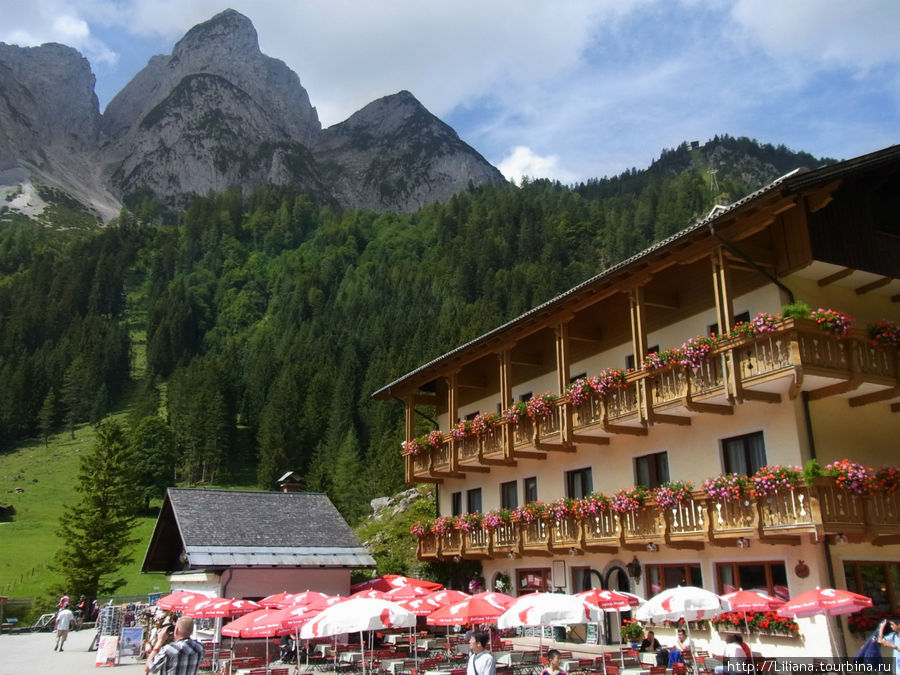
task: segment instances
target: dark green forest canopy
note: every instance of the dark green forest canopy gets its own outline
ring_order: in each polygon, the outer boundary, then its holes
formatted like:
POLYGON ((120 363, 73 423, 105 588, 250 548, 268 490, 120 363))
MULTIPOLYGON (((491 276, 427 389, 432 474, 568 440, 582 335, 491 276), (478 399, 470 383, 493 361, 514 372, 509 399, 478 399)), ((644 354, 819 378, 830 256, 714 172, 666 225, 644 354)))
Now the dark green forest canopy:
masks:
POLYGON ((717 138, 701 147, 667 150, 649 169, 569 187, 547 180, 475 188, 413 214, 333 211, 285 188, 264 187, 245 197, 237 190, 197 199, 184 214, 162 214, 148 198, 101 231, 52 230, 27 223, 0 223, 0 369, 0 438, 6 448, 55 426, 102 419, 129 389, 137 391, 135 426, 162 401, 177 444, 179 481, 192 484, 238 480, 249 470, 263 488, 287 470, 300 470, 309 489, 325 491, 351 521, 364 512, 369 498, 402 488, 402 406, 374 402, 369 395, 394 378, 526 311, 701 218, 716 202, 735 200, 797 166, 818 166, 824 162, 745 139, 717 138), (143 383, 132 383, 133 338, 146 328, 147 375, 143 383), (139 224, 150 220, 170 222, 177 216, 178 226, 139 224))

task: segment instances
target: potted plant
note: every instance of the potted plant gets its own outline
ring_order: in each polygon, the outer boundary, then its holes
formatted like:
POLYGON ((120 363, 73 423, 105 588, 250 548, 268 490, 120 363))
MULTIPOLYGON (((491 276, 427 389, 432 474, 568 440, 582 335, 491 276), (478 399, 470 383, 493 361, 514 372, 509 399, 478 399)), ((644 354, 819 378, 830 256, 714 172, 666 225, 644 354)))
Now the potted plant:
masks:
POLYGON ((632 647, 637 648, 640 644, 644 637, 644 628, 638 621, 625 619, 623 622, 620 631, 622 641, 625 642, 631 643, 632 647))

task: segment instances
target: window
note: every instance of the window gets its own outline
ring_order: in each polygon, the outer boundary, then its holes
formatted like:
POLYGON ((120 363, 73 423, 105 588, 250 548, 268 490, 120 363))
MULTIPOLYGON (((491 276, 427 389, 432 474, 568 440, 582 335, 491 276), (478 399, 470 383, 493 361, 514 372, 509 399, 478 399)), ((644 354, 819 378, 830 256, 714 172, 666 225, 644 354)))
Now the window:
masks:
POLYGON ((587 373, 585 372, 580 373, 580 374, 573 376, 569 379, 570 384, 575 382, 580 379, 583 379, 587 377, 587 373))
POLYGON ((591 567, 571 567, 572 579, 572 592, 575 593, 591 590, 592 588, 591 567))
POLYGON ((666 589, 681 586, 693 586, 702 587, 702 577, 700 565, 645 565, 648 597, 656 594, 666 589))
POLYGON ((550 568, 544 568, 542 569, 520 569, 516 570, 516 577, 517 581, 516 586, 517 591, 516 595, 521 595, 535 591, 540 592, 547 592, 552 591, 550 580, 550 568))
MULTIPOLYGON (((626 370, 636 370, 636 363, 634 354, 627 355, 625 360, 626 364, 626 370)), ((659 353, 659 345, 654 345, 648 349, 648 353, 659 353)))
POLYGON ((510 510, 514 509, 518 506, 517 491, 517 481, 506 482, 500 484, 500 502, 501 508, 510 509, 510 510))
POLYGON ((462 514, 462 492, 459 491, 451 493, 451 515, 457 516, 462 514))
MULTIPOLYGON (((745 311, 741 313, 734 316, 734 324, 736 325, 740 323, 750 323, 750 318, 749 311, 745 311)), ((709 325, 707 331, 708 335, 719 335, 719 327, 718 323, 714 323, 709 325)))
POLYGON ((467 512, 471 513, 480 512, 482 511, 482 488, 468 489, 466 494, 467 504, 467 512))
POLYGON ((785 601, 789 599, 789 592, 787 586, 787 572, 783 562, 762 562, 746 563, 731 562, 716 564, 718 594, 728 593, 742 589, 746 590, 760 589, 785 601))
POLYGON ((654 489, 660 485, 669 481, 669 474, 667 452, 660 452, 635 458, 635 478, 636 484, 643 485, 650 489, 654 489))
POLYGON ((522 402, 526 402, 532 398, 533 393, 531 392, 526 392, 528 393, 521 394, 519 397, 519 401, 522 402))
POLYGON ((476 411, 466 415, 464 419, 468 421, 472 421, 473 420, 478 416, 479 412, 480 411, 476 411))
POLYGON ((538 500, 537 479, 536 477, 529 477, 524 479, 523 480, 523 503, 530 503, 538 500))
POLYGON ((567 471, 565 475, 566 481, 566 496, 575 499, 580 499, 590 494, 593 490, 591 469, 589 467, 571 471, 567 471))
POLYGON ((844 562, 844 569, 847 589, 851 591, 865 595, 873 600, 873 607, 866 611, 874 613, 896 614, 900 609, 900 562, 844 562))
POLYGON ((722 440, 724 472, 751 475, 766 465, 766 456, 762 431, 722 440))

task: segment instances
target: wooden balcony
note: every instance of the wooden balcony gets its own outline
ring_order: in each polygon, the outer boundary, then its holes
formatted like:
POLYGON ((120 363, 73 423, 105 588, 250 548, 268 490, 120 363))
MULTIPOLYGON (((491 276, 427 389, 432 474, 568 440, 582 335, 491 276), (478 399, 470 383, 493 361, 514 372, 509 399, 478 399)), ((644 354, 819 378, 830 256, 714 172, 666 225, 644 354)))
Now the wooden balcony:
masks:
POLYGON ((813 485, 779 489, 771 495, 716 503, 698 491, 685 503, 663 510, 653 505, 635 512, 617 513, 606 509, 581 517, 571 516, 558 520, 546 518, 502 524, 493 530, 464 531, 455 528, 440 535, 428 533, 419 539, 418 556, 424 560, 458 557, 471 559, 512 556, 543 557, 551 555, 640 550, 650 545, 700 549, 708 545, 735 546, 740 540, 797 543, 802 535, 824 536, 841 534, 856 541, 869 541, 877 545, 900 543, 900 494, 876 493, 864 496, 851 495, 837 487, 833 479, 818 479, 813 485))
MULTIPOLYGON (((648 428, 656 424, 691 424, 691 417, 701 414, 732 414, 735 405, 750 401, 777 402, 806 390, 811 400, 832 396, 845 396, 851 407, 900 398, 900 380, 897 350, 883 351, 872 346, 861 331, 843 339, 824 333, 813 321, 784 319, 774 332, 728 340, 717 344, 710 357, 695 369, 672 365, 652 372, 639 371, 628 374, 625 384, 602 396, 594 393, 577 406, 561 402, 558 409, 537 418, 523 417, 516 423, 505 422, 482 435, 451 440, 447 434, 445 443, 439 448, 406 456, 408 482, 426 481, 439 482, 445 477, 463 477, 467 471, 487 471, 491 464, 510 464, 517 457, 543 457, 548 449, 572 450, 581 442, 604 440, 623 434, 648 434, 648 428), (562 422, 571 413, 572 426, 567 430, 562 422)), ((772 503, 766 512, 771 530, 777 528, 778 510, 789 505, 772 503)))

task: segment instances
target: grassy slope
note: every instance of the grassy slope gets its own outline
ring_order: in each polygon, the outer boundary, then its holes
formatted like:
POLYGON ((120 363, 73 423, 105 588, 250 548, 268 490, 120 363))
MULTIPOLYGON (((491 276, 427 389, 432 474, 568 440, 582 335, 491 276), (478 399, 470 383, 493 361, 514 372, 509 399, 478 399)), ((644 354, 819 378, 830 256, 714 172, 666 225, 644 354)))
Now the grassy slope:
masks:
MULTIPOLYGON (((0 537, 3 553, 0 557, 0 594, 12 597, 38 597, 47 594, 49 585, 57 581, 57 576, 48 569, 48 564, 64 543, 56 534, 58 519, 67 504, 74 504, 78 497, 76 490, 79 457, 91 447, 95 439, 94 429, 89 425, 83 425, 76 429, 76 438, 72 440, 68 430, 51 437, 48 447, 37 440, 11 453, 0 455, 0 500, 16 508, 14 521, 0 523, 0 537), (14 492, 19 487, 23 492, 14 492)), ((141 517, 134 533, 141 540, 133 552, 136 561, 122 571, 129 584, 118 592, 125 594, 152 592, 155 586, 167 587, 164 576, 159 574, 141 575, 140 567, 155 521, 155 517, 141 517)))

